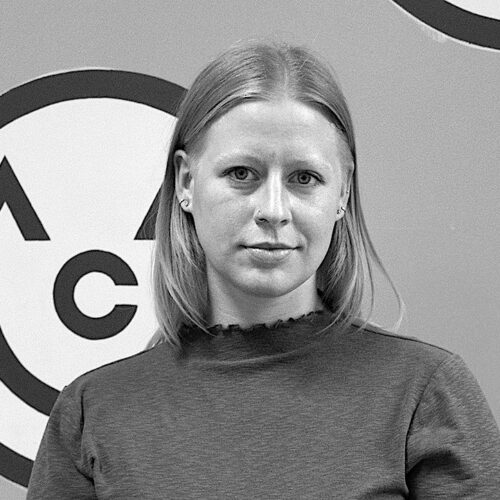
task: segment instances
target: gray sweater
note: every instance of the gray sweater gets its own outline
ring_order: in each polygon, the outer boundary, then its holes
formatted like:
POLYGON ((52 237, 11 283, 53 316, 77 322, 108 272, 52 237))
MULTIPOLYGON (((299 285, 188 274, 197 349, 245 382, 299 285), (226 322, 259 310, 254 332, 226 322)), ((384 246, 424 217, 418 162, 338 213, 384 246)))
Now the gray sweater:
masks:
POLYGON ((248 329, 211 327, 212 337, 192 328, 183 327, 184 348, 179 355, 167 343, 88 372, 64 387, 52 411, 33 467, 27 499, 365 499, 500 499, 500 432, 479 384, 459 355, 412 337, 398 336, 373 327, 341 332, 332 327, 323 335, 315 334, 330 321, 329 313, 317 312, 271 326, 257 325, 248 329))

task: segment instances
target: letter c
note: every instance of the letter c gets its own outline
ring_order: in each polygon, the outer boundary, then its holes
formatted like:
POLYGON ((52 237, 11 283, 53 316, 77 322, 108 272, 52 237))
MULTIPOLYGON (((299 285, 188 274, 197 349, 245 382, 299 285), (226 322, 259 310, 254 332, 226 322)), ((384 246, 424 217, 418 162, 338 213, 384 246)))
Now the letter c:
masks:
POLYGON ((66 327, 79 336, 92 340, 98 340, 112 337, 122 331, 130 323, 136 312, 138 306, 126 304, 115 305, 111 312, 104 316, 96 318, 85 315, 78 308, 74 300, 74 290, 79 280, 84 276, 92 272, 100 272, 111 278, 115 285, 138 285, 137 280, 132 270, 124 260, 112 253, 98 250, 91 250, 79 254, 73 257, 63 265, 57 276, 54 284, 53 295, 55 309, 60 319, 66 327))

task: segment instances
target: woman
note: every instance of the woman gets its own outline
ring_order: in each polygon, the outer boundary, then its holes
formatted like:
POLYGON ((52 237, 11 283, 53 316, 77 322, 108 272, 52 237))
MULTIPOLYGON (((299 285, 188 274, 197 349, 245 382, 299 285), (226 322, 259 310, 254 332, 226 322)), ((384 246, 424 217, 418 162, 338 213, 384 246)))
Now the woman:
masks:
POLYGON ((156 250, 153 274, 159 331, 147 351, 84 374, 63 389, 52 411, 31 476, 28 498, 216 498, 353 498, 495 498, 500 486, 500 433, 478 383, 459 356, 437 346, 382 330, 360 319, 366 280, 370 283, 372 262, 386 274, 366 232, 359 197, 353 128, 345 100, 328 67, 306 49, 279 44, 252 42, 230 48, 200 73, 181 105, 170 149, 156 223, 156 250))

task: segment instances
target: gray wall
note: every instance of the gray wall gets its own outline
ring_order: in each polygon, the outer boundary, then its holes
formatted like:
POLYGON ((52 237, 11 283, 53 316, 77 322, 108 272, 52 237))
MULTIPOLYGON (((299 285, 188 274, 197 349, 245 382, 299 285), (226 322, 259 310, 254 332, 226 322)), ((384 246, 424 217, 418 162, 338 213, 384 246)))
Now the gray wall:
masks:
MULTIPOLYGON (((258 36, 274 36, 309 45, 328 59, 336 69, 352 111, 357 133, 361 190, 364 209, 374 243, 407 304, 408 316, 400 331, 461 354, 479 381, 497 418, 500 422, 500 343, 498 339, 500 288, 498 256, 500 245, 499 175, 500 141, 500 53, 471 46, 434 34, 387 0, 370 2, 360 0, 274 1, 225 0, 141 1, 1 1, 0 8, 0 93, 45 74, 69 69, 93 67, 129 70, 161 77, 187 87, 204 63, 237 39, 258 36)), ((389 326, 397 313, 388 289, 382 289, 374 321, 389 326)), ((24 498, 24 489, 9 489, 9 498, 24 498)))

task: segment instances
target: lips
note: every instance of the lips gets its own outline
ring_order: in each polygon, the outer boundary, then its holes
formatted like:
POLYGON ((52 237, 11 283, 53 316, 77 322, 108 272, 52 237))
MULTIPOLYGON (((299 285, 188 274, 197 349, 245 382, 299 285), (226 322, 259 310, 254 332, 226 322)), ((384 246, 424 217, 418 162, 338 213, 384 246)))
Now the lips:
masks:
POLYGON ((248 246, 243 247, 254 263, 267 267, 272 267, 288 261, 295 249, 291 247, 267 247, 267 248, 248 246))
POLYGON ((268 247, 254 246, 250 246, 245 248, 251 248, 264 250, 269 251, 287 250, 291 250, 293 248, 289 247, 268 247))
POLYGON ((282 243, 277 243, 261 242, 263 243, 258 243, 251 245, 245 245, 246 248, 258 248, 273 251, 271 250, 275 250, 294 249, 295 247, 282 243))

